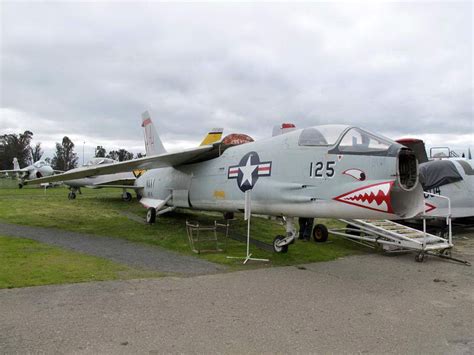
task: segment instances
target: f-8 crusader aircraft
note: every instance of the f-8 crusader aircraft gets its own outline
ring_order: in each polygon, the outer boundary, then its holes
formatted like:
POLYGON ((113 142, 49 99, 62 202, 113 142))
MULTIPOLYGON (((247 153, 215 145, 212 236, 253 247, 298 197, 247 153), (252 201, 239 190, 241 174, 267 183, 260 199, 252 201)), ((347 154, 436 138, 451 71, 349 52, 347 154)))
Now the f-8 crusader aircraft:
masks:
MULTIPOLYGON (((244 210, 244 192, 252 189, 252 213, 284 217, 286 224, 286 236, 276 236, 273 245, 276 252, 286 252, 296 236, 295 218, 300 217, 395 219, 410 218, 422 212, 424 205, 423 191, 418 180, 418 164, 414 153, 409 149, 391 140, 356 127, 340 125, 326 125, 301 129, 258 141, 254 141, 246 135, 232 134, 213 144, 173 153, 165 153, 125 162, 88 168, 32 181, 36 183, 67 180, 91 176, 143 169, 147 170, 136 180, 135 188, 142 197, 140 201, 147 209, 147 222, 154 223, 157 216, 179 207, 210 211, 235 212, 244 210)), ((157 145, 163 145, 154 131, 146 137, 157 145)))

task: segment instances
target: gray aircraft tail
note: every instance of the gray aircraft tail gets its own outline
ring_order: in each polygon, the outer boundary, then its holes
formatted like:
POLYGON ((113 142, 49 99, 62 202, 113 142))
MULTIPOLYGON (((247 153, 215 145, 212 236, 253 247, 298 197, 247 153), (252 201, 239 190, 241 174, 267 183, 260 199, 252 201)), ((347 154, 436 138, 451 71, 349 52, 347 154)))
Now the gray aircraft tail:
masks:
POLYGON ((146 156, 150 156, 155 155, 166 153, 166 149, 165 149, 154 125, 148 112, 149 111, 145 111, 142 115, 142 126, 144 129, 145 148, 146 152, 146 156))

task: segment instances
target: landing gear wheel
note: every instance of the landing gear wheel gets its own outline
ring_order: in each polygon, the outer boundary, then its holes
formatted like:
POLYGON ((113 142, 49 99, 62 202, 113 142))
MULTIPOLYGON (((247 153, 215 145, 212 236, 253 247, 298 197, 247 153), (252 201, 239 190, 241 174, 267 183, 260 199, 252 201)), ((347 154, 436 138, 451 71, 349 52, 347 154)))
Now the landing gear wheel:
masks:
POLYGON ((156 209, 154 208, 148 208, 146 217, 146 221, 148 224, 152 224, 155 223, 156 219, 156 209))
POLYGON ((23 188, 23 184, 21 183, 19 183, 18 186, 21 190, 23 188))
POLYGON ((326 242, 328 238, 328 230, 326 226, 322 224, 318 224, 314 227, 313 232, 313 238, 316 243, 319 243, 326 242))
POLYGON ((278 237, 277 235, 273 241, 273 248, 276 253, 287 253, 288 251, 288 245, 278 246, 277 243, 284 239, 285 239, 285 237, 280 235, 278 237))
POLYGON ((141 194, 137 193, 136 196, 137 200, 140 201, 141 200, 143 196, 141 194))
POLYGON ((418 253, 417 255, 416 253, 415 260, 416 262, 420 262, 420 263, 424 261, 425 257, 425 254, 423 253, 418 253))
POLYGON ((76 198, 76 194, 73 192, 69 192, 68 197, 68 199, 73 200, 76 198))
POLYGON ((126 193, 122 195, 122 200, 126 202, 130 202, 132 200, 132 196, 131 193, 127 192, 126 193))

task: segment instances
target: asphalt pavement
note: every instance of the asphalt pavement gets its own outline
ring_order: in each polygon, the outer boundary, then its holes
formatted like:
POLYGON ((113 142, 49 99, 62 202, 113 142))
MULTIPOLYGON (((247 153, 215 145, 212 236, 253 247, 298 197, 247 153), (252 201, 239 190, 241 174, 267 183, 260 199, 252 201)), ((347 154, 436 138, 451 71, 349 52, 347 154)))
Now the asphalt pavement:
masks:
POLYGON ((44 243, 91 255, 97 256, 134 267, 166 273, 178 274, 184 276, 192 276, 219 272, 223 272, 226 268, 224 266, 216 264, 194 257, 180 254, 155 246, 133 242, 118 238, 103 236, 99 236, 48 228, 24 226, 0 222, 0 235, 32 239, 44 243))
POLYGON ((145 354, 168 353, 363 353, 474 354, 474 268, 432 258, 416 264, 412 254, 389 257, 377 254, 343 258, 330 262, 291 267, 270 268, 183 278, 170 277, 158 279, 104 282, 0 290, 0 353, 141 353, 145 354))

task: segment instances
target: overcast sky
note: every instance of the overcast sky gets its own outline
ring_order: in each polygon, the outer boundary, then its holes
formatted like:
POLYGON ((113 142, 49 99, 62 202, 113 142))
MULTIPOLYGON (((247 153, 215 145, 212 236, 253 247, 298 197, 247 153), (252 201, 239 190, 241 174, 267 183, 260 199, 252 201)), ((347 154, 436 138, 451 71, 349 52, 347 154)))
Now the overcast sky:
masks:
POLYGON ((92 155, 95 146, 102 145, 109 149, 125 148, 134 152, 144 151, 140 121, 140 113, 149 109, 167 148, 175 149, 196 145, 211 127, 224 127, 226 133, 237 132, 246 133, 257 139, 269 136, 273 125, 290 121, 301 127, 330 123, 343 123, 360 126, 396 139, 409 136, 422 138, 430 145, 450 145, 457 148, 474 147, 473 88, 473 2, 349 3, 252 4, 125 2, 2 2, 1 7, 1 61, 0 134, 21 132, 29 128, 34 134, 34 142, 41 142, 48 154, 52 156, 54 144, 67 135, 72 139, 82 160, 82 145, 85 140, 86 159, 92 155))

